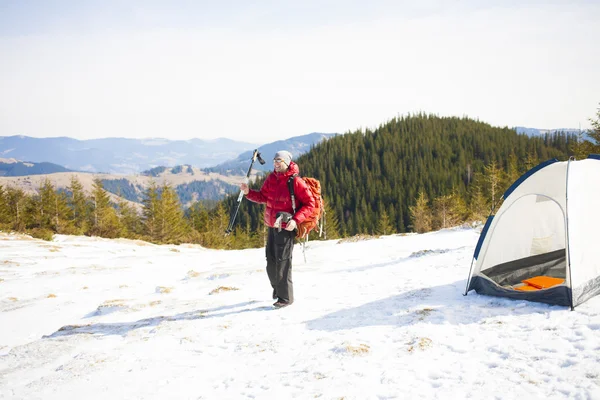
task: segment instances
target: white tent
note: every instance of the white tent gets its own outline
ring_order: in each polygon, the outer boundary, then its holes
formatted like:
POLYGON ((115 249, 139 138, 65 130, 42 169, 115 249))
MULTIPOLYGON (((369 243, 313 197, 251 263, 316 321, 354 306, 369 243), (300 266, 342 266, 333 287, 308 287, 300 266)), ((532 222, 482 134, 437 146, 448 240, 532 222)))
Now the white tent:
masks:
POLYGON ((600 293, 600 243, 598 232, 600 225, 600 156, 593 155, 584 160, 560 162, 553 160, 543 163, 524 174, 505 192, 503 204, 495 215, 489 217, 483 229, 476 247, 467 283, 465 295, 472 289, 481 294, 500 296, 574 307, 600 293))

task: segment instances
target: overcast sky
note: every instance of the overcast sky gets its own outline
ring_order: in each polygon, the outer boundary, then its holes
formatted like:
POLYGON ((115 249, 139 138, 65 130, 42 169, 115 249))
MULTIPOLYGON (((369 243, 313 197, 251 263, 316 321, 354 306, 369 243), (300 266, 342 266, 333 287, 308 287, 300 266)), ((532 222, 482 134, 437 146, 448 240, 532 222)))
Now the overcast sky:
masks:
POLYGON ((112 1, 0 0, 0 136, 23 135, 38 137, 65 136, 82 139, 103 137, 226 138, 261 143, 314 132, 341 133, 362 128, 374 128, 396 116, 421 111, 440 115, 471 116, 496 126, 548 128, 587 128, 600 103, 600 1, 488 1, 318 0, 288 1, 112 1))

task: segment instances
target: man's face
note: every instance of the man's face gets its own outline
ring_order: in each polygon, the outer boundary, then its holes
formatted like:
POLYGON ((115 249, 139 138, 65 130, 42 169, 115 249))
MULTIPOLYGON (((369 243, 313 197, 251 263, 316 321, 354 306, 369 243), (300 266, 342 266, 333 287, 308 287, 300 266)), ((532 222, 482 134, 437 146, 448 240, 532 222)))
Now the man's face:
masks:
POLYGON ((276 158, 273 160, 274 164, 274 168, 276 172, 282 172, 286 171, 288 167, 287 166, 283 161, 281 158, 276 158))

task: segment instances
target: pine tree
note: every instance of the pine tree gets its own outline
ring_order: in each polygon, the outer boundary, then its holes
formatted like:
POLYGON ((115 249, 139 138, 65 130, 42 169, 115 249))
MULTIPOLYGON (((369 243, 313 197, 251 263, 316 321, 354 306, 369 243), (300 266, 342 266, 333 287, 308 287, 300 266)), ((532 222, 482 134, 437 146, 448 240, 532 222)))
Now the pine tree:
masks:
POLYGON ((328 201, 324 201, 324 213, 322 217, 323 229, 323 239, 335 239, 340 237, 339 226, 339 219, 336 210, 331 208, 328 201))
POLYGON ((56 228, 54 225, 54 211, 56 200, 56 194, 55 189, 50 180, 46 178, 41 184, 37 191, 38 191, 37 196, 34 196, 36 227, 42 229, 50 229, 56 232, 56 228))
POLYGON ((91 228, 89 232, 91 235, 109 238, 113 238, 118 237, 121 231, 118 218, 114 209, 111 205, 108 193, 104 190, 103 185, 100 179, 95 179, 93 185, 91 196, 91 202, 93 206, 91 214, 91 228))
POLYGON ((415 206, 410 206, 409 209, 412 221, 413 230, 419 233, 429 232, 432 228, 432 214, 428 204, 428 200, 427 196, 423 190, 420 190, 418 196, 415 206))
POLYGON ((74 227, 74 234, 83 234, 88 231, 88 222, 91 211, 91 207, 87 199, 82 184, 74 175, 70 181, 70 185, 66 188, 72 193, 68 199, 68 204, 71 209, 71 222, 74 227))
POLYGON ((498 167, 496 161, 492 161, 489 165, 485 166, 485 180, 487 187, 488 197, 492 207, 496 207, 497 200, 498 202, 501 196, 500 191, 500 186, 503 179, 502 171, 498 167))
POLYGON ((600 107, 598 107, 596 115, 596 119, 590 118, 589 120, 591 124, 592 130, 589 134, 589 136, 593 141, 591 150, 590 152, 596 153, 600 153, 600 107))
POLYGON ((0 185, 0 229, 3 229, 10 224, 10 214, 8 194, 2 185, 0 185))
POLYGON ((537 156, 534 152, 528 152, 526 156, 525 165, 525 170, 528 171, 539 164, 539 160, 537 156))
POLYGON ((9 216, 9 223, 11 228, 16 231, 23 232, 26 227, 27 216, 25 215, 28 201, 28 198, 22 189, 10 187, 6 189, 6 197, 8 202, 9 216))
POLYGON ((209 214, 207 209, 202 203, 198 201, 191 206, 188 211, 188 221, 189 225, 199 233, 203 233, 207 232, 208 228, 209 220, 209 214))
POLYGON ((142 233, 142 226, 140 216, 134 206, 130 204, 126 199, 120 197, 117 204, 117 215, 121 229, 120 235, 118 236, 135 239, 139 237, 142 233))
POLYGON ((149 186, 144 195, 143 203, 142 218, 144 229, 144 234, 148 236, 152 240, 156 240, 159 230, 160 200, 157 185, 153 180, 149 186))
POLYGON ((71 227, 70 220, 71 209, 69 208, 67 196, 64 192, 56 192, 54 198, 54 202, 52 212, 52 220, 54 231, 57 233, 68 234, 73 232, 71 227))
POLYGON ((451 194, 437 197, 434 201, 434 229, 443 229, 459 225, 459 224, 463 223, 466 217, 466 206, 462 198, 455 189, 451 194))
POLYGON ((471 200, 470 198, 469 209, 470 213, 469 218, 472 221, 476 221, 485 222, 490 213, 490 207, 486 200, 480 185, 475 185, 472 187, 471 200))
POLYGON ((513 151, 510 155, 508 159, 507 171, 505 177, 504 191, 509 188, 521 175, 519 171, 517 158, 513 151))
POLYGON ((377 229, 377 234, 380 235, 388 235, 394 233, 394 229, 393 228, 388 214, 384 207, 380 214, 380 216, 378 220, 377 229))
POLYGON ((161 188, 161 194, 159 204, 158 231, 157 238, 160 243, 172 243, 179 244, 184 240, 188 232, 188 227, 183 215, 183 212, 176 193, 168 184, 164 184, 161 188))

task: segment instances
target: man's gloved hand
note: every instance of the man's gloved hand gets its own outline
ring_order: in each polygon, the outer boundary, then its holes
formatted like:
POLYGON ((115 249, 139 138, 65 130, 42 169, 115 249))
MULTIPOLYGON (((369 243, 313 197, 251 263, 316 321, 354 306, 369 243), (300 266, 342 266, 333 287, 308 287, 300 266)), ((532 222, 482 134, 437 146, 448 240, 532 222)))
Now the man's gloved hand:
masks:
POLYGON ((285 229, 285 230, 289 231, 293 231, 297 226, 296 221, 292 219, 288 221, 286 226, 285 229))
POLYGON ((240 185, 240 189, 246 196, 249 192, 249 187, 247 183, 241 183, 240 185))

